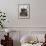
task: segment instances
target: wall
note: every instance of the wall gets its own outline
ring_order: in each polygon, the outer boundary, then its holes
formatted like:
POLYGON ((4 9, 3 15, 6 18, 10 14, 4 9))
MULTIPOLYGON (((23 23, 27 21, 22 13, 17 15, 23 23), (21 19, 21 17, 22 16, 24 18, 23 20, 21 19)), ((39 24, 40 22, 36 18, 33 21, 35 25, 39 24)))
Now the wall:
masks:
POLYGON ((45 3, 46 5, 46 0, 24 0, 26 1, 22 0, 0 0, 0 10, 3 10, 1 11, 6 12, 7 20, 5 23, 5 26, 9 28, 10 28, 14 27, 12 28, 20 31, 21 30, 28 30, 35 31, 33 30, 38 31, 36 30, 41 31, 46 31, 46 7, 45 3), (18 4, 30 4, 30 19, 18 19, 18 4), (24 28, 23 29, 23 27, 24 27, 24 28))
MULTIPOLYGON (((2 10, 3 12, 6 12, 6 16, 7 16, 7 21, 5 22, 5 27, 12 30, 12 31, 14 30, 14 31, 20 31, 20 36, 28 33, 28 32, 30 33, 31 31, 37 31, 40 32, 40 31, 45 31, 44 33, 46 33, 46 5, 45 5, 46 4, 46 0, 0 0, 0 10, 2 10), (18 4, 30 4, 30 19, 18 19, 18 4)), ((17 36, 17 34, 16 35, 17 36)), ((37 33, 37 32, 36 32, 37 33)), ((18 45, 17 46, 18 46, 18 45)))
POLYGON ((8 21, 6 25, 6 27, 46 27, 46 7, 45 3, 46 5, 46 0, 24 0, 26 1, 22 0, 0 0, 0 8, 1 10, 6 12, 7 17, 8 21), (18 19, 18 4, 30 4, 30 19, 18 19))
POLYGON ((29 30, 29 32, 34 31, 46 31, 46 7, 45 3, 46 5, 46 0, 24 0, 26 1, 22 0, 0 0, 0 10, 3 10, 1 11, 6 12, 7 20, 7 22, 5 22, 5 26, 9 28, 7 29, 11 29, 15 31, 23 31, 21 32, 22 34, 24 30, 25 32, 26 30, 25 34, 27 31, 27 34, 29 30), (30 4, 30 19, 18 19, 18 4, 30 4))

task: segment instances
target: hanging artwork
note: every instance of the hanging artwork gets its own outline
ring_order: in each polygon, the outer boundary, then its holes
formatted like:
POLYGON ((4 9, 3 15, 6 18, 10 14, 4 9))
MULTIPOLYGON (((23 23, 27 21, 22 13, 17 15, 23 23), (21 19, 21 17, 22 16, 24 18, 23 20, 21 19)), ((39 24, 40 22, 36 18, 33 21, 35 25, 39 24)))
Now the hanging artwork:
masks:
POLYGON ((29 19, 30 15, 30 5, 28 4, 19 4, 18 7, 18 17, 21 19, 29 19))

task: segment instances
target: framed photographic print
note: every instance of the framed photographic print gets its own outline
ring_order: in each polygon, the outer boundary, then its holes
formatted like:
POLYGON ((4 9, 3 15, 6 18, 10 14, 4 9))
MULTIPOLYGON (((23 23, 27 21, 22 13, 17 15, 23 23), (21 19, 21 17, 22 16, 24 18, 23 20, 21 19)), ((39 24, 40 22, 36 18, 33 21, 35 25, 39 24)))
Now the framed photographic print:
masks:
POLYGON ((29 19, 30 15, 30 5, 28 4, 19 4, 18 7, 18 17, 21 19, 29 19))

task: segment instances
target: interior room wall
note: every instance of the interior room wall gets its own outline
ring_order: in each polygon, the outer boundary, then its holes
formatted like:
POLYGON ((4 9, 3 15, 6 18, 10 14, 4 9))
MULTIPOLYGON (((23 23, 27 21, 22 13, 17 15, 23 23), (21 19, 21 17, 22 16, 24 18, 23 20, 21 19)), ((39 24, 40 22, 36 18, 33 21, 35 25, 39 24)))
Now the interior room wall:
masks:
MULTIPOLYGON (((20 34, 22 35, 26 33, 27 34, 29 30, 29 32, 34 31, 46 31, 46 7, 45 3, 46 5, 46 0, 0 0, 0 10, 3 10, 1 11, 6 12, 7 19, 5 23, 5 27, 9 29, 14 29, 11 31, 15 30, 13 31, 21 31, 20 34), (30 4, 30 18, 28 19, 18 19, 18 15, 19 17, 18 12, 18 4, 30 4), (22 32, 24 31, 25 33, 22 32), (25 32, 25 31, 26 31, 27 32, 25 32)), ((16 33, 16 35, 17 35, 17 34, 16 33)))
POLYGON ((45 3, 46 5, 46 0, 24 0, 26 1, 22 0, 6 0, 8 1, 4 0, 0 0, 0 10, 1 10, 5 12, 6 12, 7 20, 9 21, 4 25, 7 27, 46 27, 46 6, 45 3), (18 19, 18 15, 19 17, 18 12, 18 4, 30 4, 30 18, 28 19, 18 19))

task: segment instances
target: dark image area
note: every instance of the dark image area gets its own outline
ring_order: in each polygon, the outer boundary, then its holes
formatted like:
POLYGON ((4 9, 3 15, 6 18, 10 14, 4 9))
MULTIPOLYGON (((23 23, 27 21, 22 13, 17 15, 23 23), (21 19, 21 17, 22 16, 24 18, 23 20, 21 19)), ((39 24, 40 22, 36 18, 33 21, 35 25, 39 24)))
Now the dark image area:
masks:
POLYGON ((21 8, 20 16, 27 16, 27 9, 23 8, 21 8))

